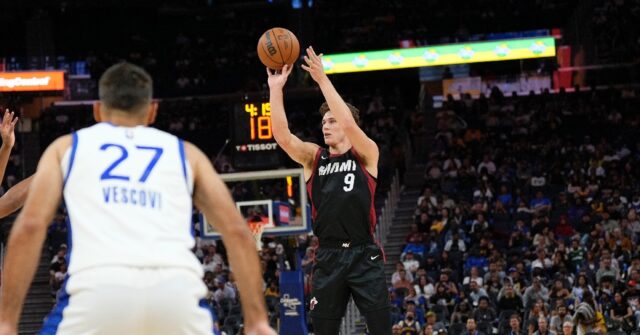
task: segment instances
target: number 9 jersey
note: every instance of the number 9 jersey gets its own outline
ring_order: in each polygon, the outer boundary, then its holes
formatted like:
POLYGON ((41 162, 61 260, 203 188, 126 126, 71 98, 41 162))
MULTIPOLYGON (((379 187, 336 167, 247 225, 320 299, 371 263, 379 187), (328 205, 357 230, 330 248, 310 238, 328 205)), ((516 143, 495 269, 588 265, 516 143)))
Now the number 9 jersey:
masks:
POLYGON ((104 122, 73 133, 73 144, 65 154, 61 163, 64 176, 64 198, 69 218, 69 275, 90 268, 111 265, 121 266, 187 268, 202 277, 202 269, 191 250, 195 244, 191 223, 193 178, 190 167, 186 159, 183 141, 172 135, 156 129, 142 126, 132 127, 119 127, 104 122))
POLYGON ((376 185, 376 180, 365 168, 356 152, 352 149, 341 155, 330 155, 327 149, 322 148, 316 153, 312 175, 307 182, 307 188, 312 206, 313 232, 318 238, 322 247, 322 241, 340 243, 345 242, 362 243, 373 242, 373 235, 376 223, 374 200, 376 185))

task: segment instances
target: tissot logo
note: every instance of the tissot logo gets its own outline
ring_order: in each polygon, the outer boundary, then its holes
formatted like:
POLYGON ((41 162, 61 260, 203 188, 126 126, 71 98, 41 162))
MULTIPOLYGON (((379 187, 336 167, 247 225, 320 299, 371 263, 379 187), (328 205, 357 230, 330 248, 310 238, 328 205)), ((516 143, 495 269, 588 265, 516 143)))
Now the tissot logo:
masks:
POLYGON ((278 146, 277 143, 261 143, 259 144, 244 144, 236 145, 236 150, 239 152, 245 152, 250 151, 248 152, 259 151, 269 151, 276 150, 278 146))

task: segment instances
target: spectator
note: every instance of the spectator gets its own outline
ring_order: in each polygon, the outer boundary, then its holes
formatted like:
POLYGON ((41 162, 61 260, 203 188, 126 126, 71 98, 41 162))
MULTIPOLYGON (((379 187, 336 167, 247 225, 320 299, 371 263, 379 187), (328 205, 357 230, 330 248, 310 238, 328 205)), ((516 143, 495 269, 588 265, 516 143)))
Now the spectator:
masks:
POLYGON ((622 234, 620 227, 616 227, 608 234, 609 236, 607 243, 611 250, 616 250, 618 247, 621 251, 628 252, 632 252, 632 243, 630 237, 622 234))
POLYGON ((603 278, 607 277, 611 280, 618 280, 618 274, 615 268, 612 267, 612 261, 610 257, 603 255, 601 258, 601 264, 596 274, 596 284, 600 284, 603 278))
POLYGON ((406 335, 419 335, 421 327, 417 320, 415 320, 415 316, 413 312, 408 312, 405 314, 405 318, 398 323, 401 329, 399 334, 406 335))
MULTIPOLYGON (((440 334, 440 330, 436 331, 434 330, 432 326, 428 325, 425 325, 422 330, 422 335, 435 335, 440 334)), ((446 328, 445 331, 446 333, 446 328)))
POLYGON ((429 214, 425 212, 421 212, 423 213, 420 213, 416 220, 416 223, 418 227, 418 231, 422 233, 426 233, 429 232, 431 224, 430 217, 429 219, 429 214))
POLYGON ((521 313, 523 310, 523 302, 522 298, 514 289, 512 284, 507 284, 504 288, 504 293, 498 294, 498 308, 500 312, 508 310, 512 310, 521 313))
POLYGON ((270 282, 267 288, 264 293, 265 297, 269 297, 278 298, 280 297, 279 289, 277 283, 273 281, 271 282, 270 282))
POLYGON ((609 313, 610 317, 614 324, 614 328, 619 328, 627 332, 635 330, 636 326, 635 318, 633 311, 626 300, 622 296, 621 292, 616 292, 614 296, 614 301, 609 313))
POLYGON ((451 317, 451 324, 458 323, 465 323, 467 319, 472 318, 473 316, 473 308, 471 302, 466 298, 459 301, 455 306, 454 311, 451 317))
POLYGON ((509 321, 509 325, 510 329, 507 335, 523 335, 520 324, 520 318, 519 314, 512 314, 510 317, 509 321))
POLYGON ((478 267, 474 266, 473 265, 470 269, 469 276, 465 277, 463 281, 463 285, 469 285, 471 281, 475 281, 478 285, 478 286, 482 287, 484 282, 482 277, 480 277, 478 267))
POLYGON ((523 303, 524 301, 525 308, 529 308, 536 300, 540 299, 546 302, 549 298, 549 291, 546 287, 542 285, 541 281, 541 277, 537 276, 533 278, 532 283, 525 291, 523 298, 523 303))
POLYGON ((406 289, 408 293, 408 289, 412 288, 411 282, 413 281, 409 280, 409 272, 403 269, 402 268, 399 272, 399 280, 396 281, 393 285, 394 288, 399 289, 399 288, 406 289))
POLYGON ((546 258, 546 253, 544 248, 539 248, 536 253, 537 257, 531 264, 531 266, 532 270, 536 268, 539 268, 545 271, 550 269, 554 265, 553 264, 552 260, 547 257, 546 258))
POLYGON ((218 278, 214 281, 216 281, 217 290, 213 294, 213 299, 219 304, 223 299, 232 300, 232 301, 236 299, 236 293, 230 285, 226 285, 226 281, 222 278, 218 278))
POLYGON ((449 308, 453 308, 455 301, 454 296, 446 285, 442 283, 438 283, 436 286, 436 290, 435 294, 431 296, 430 301, 430 305, 438 305, 443 306, 449 308))
POLYGON ((462 334, 467 335, 485 335, 485 334, 479 331, 478 332, 476 320, 472 319, 474 318, 468 318, 466 324, 466 329, 464 333, 462 334))
POLYGON ((414 256, 413 251, 409 250, 405 256, 405 258, 403 262, 404 269, 411 273, 411 277, 413 277, 418 269, 420 265, 419 261, 414 258, 414 256))
POLYGON ((405 316, 407 312, 408 313, 413 313, 414 317, 420 326, 424 325, 426 321, 425 318, 425 314, 424 310, 421 305, 419 305, 412 300, 409 300, 405 299, 405 301, 403 305, 405 312, 405 316))
POLYGON ((563 216, 560 216, 558 224, 554 229, 555 236, 564 240, 567 240, 574 235, 575 232, 573 228, 567 219, 565 215, 561 215, 563 216))
POLYGON ((426 319, 426 323, 423 325, 428 326, 435 330, 445 328, 444 324, 442 322, 438 322, 437 319, 437 314, 432 311, 428 311, 425 315, 426 319))
POLYGON ((458 232, 454 232, 452 235, 452 238, 447 241, 445 245, 444 250, 448 252, 460 252, 464 253, 466 250, 466 246, 464 242, 459 236, 458 232))
POLYGON ((580 274, 572 291, 572 295, 578 299, 578 301, 583 301, 583 296, 585 292, 585 291, 589 291, 592 295, 595 293, 592 287, 588 284, 588 280, 585 274, 580 274))
POLYGON ((216 273, 217 275, 221 270, 221 268, 222 264, 215 261, 214 262, 214 257, 210 254, 208 254, 204 256, 203 263, 203 269, 206 273, 208 271, 216 273))
POLYGON ((542 191, 537 191, 536 193, 536 197, 530 201, 530 207, 533 212, 538 214, 542 214, 547 213, 551 211, 551 201, 543 195, 542 191))
POLYGON ((485 289, 479 286, 476 281, 471 281, 469 285, 469 296, 473 304, 476 305, 481 297, 488 297, 488 295, 485 289))
MULTIPOLYGON (((421 300, 422 302, 422 297, 418 295, 417 294, 413 286, 409 287, 408 292, 404 299, 407 304, 411 303, 414 307, 417 305, 422 305, 421 300)), ((418 317, 419 321, 423 321, 419 316, 418 317)))
POLYGON ((422 234, 420 234, 419 237, 415 236, 412 236, 410 241, 405 247, 401 255, 401 258, 405 256, 409 252, 413 253, 413 256, 417 256, 420 260, 423 259, 425 252, 425 247, 422 240, 422 234))
POLYGON ((418 226, 417 224, 411 224, 411 230, 408 234, 405 240, 406 243, 412 243, 412 239, 414 244, 421 240, 422 236, 421 232, 419 231, 418 226))
POLYGON ((562 335, 572 335, 573 333, 573 322, 571 321, 567 321, 563 323, 562 330, 562 335))
POLYGON ((585 253, 584 249, 580 244, 580 240, 574 237, 571 241, 571 245, 568 251, 568 255, 572 271, 573 270, 577 270, 583 262, 585 257, 585 253))
POLYGON ((556 308, 556 315, 552 316, 550 324, 550 330, 558 334, 563 334, 564 323, 572 321, 572 317, 568 314, 567 308, 563 303, 556 308))
POLYGON ((58 269, 52 275, 50 280, 50 284, 54 293, 54 297, 56 292, 60 289, 63 282, 67 274, 67 267, 66 263, 62 262, 61 262, 58 269))
POLYGON ((310 275, 312 271, 313 267, 313 265, 315 262, 315 249, 312 247, 307 247, 306 250, 305 255, 302 260, 301 263, 302 270, 306 275, 310 275))
POLYGON ((489 264, 489 271, 485 274, 484 279, 484 283, 488 282, 492 275, 497 275, 500 279, 504 278, 506 274, 501 269, 498 263, 496 262, 492 262, 490 263, 489 264))
POLYGON ((483 161, 478 165, 477 170, 481 173, 484 169, 489 175, 493 175, 496 171, 496 167, 495 163, 491 160, 491 156, 489 154, 485 154, 484 157, 483 161))
MULTIPOLYGON (((551 301, 562 301, 562 302, 571 298, 571 294, 569 290, 565 287, 564 286, 564 282, 560 279, 555 279, 554 283, 549 296, 551 301)), ((558 332, 560 331, 558 327, 558 330, 554 329, 551 329, 558 332)), ((557 326, 561 327, 562 322, 557 326)))
POLYGON ((66 244, 62 244, 60 248, 54 257, 52 258, 51 263, 52 264, 56 263, 60 263, 64 262, 66 258, 67 248, 66 244))
POLYGON ((427 302, 430 298, 435 292, 435 288, 431 281, 429 277, 425 275, 421 275, 418 279, 418 281, 415 286, 414 284, 414 289, 416 293, 419 297, 423 297, 427 302))
POLYGON ((490 323, 494 322, 497 318, 497 314, 493 308, 489 304, 489 298, 483 295, 478 302, 478 306, 474 312, 474 317, 475 321, 485 323, 490 323))
POLYGON ((394 287, 396 283, 405 277, 409 282, 413 282, 414 279, 412 274, 411 273, 406 271, 403 262, 397 262, 396 265, 396 271, 393 273, 392 277, 391 282, 394 287))
POLYGON ((445 287, 448 293, 454 296, 458 296, 458 288, 455 282, 451 281, 450 278, 450 273, 448 270, 444 269, 440 272, 440 276, 438 284, 440 284, 445 287))
POLYGON ((439 234, 443 231, 448 228, 449 218, 449 212, 446 208, 441 210, 441 215, 439 219, 433 221, 431 225, 430 230, 436 232, 434 233, 439 234))
POLYGON ((506 185, 501 185, 500 188, 500 192, 497 198, 498 201, 506 208, 510 208, 513 204, 513 198, 511 194, 510 194, 506 185))
POLYGON ((533 334, 536 335, 556 335, 556 333, 548 328, 548 325, 546 317, 542 317, 538 319, 538 330, 533 334))

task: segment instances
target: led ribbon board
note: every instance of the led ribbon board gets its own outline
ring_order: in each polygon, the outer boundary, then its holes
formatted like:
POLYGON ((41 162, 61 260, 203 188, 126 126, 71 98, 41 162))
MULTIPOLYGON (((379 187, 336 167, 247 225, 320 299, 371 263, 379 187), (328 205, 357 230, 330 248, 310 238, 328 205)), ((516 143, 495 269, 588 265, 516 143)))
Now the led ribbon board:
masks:
POLYGON ((30 72, 0 72, 0 92, 28 92, 51 91, 63 91, 65 86, 64 75, 64 71, 32 71, 30 72))
POLYGON ((327 74, 357 72, 446 65, 482 62, 499 61, 549 57, 555 56, 555 41, 553 37, 541 37, 537 38, 529 38, 480 42, 452 44, 413 48, 397 49, 326 55, 322 56, 324 68, 327 74))

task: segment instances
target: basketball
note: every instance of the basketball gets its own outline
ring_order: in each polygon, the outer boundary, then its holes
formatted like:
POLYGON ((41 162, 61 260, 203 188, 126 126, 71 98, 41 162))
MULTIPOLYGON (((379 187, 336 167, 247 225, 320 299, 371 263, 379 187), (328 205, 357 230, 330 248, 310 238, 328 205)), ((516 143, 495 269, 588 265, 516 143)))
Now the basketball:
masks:
POLYGON ((260 38, 257 46, 257 50, 260 61, 266 66, 271 69, 278 70, 282 68, 285 64, 293 64, 299 56, 300 46, 297 38, 292 32, 284 28, 273 28, 266 31, 260 38))

